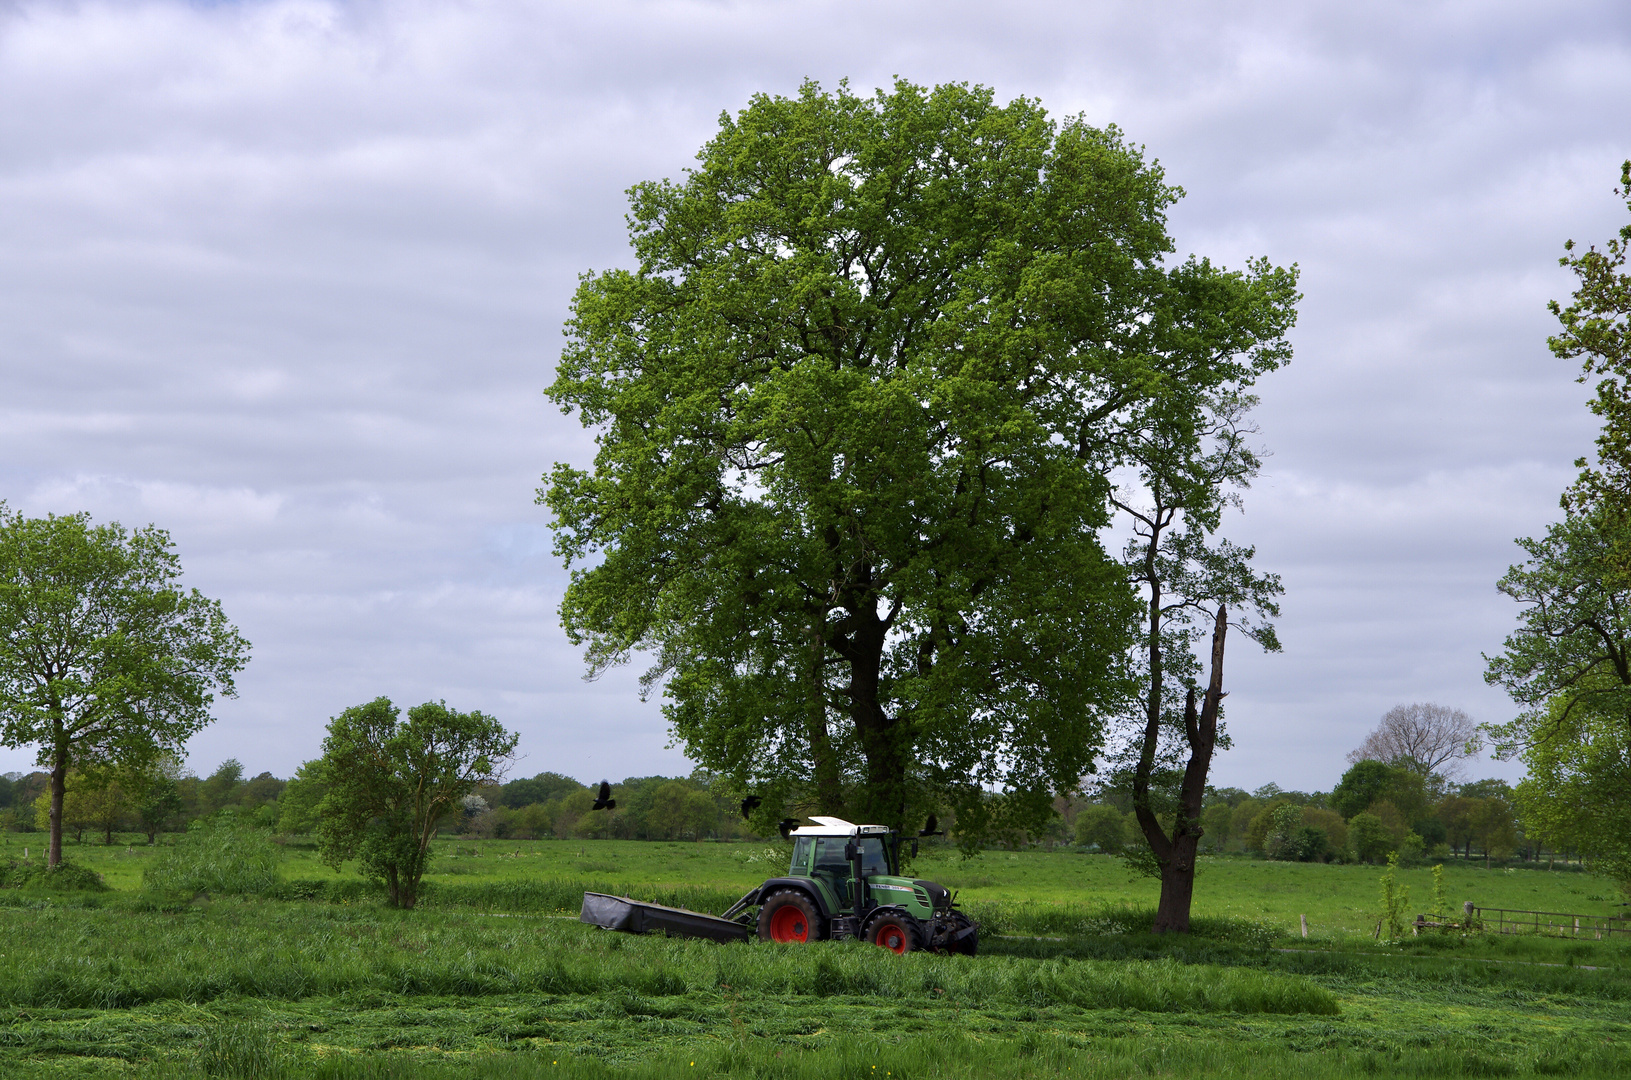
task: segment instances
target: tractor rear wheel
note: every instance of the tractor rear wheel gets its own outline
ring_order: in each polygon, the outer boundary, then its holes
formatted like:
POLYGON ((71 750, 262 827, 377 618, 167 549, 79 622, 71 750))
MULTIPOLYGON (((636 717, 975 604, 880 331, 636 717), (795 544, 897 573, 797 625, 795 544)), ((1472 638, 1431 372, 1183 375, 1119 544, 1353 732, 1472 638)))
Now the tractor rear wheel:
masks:
POLYGON ((920 931, 915 919, 905 914, 887 913, 874 918, 867 927, 866 940, 873 944, 883 947, 897 954, 905 954, 920 948, 922 943, 920 931))
POLYGON ((795 889, 782 889, 771 894, 763 903, 758 917, 758 935, 761 940, 783 943, 805 943, 820 938, 820 916, 811 900, 803 893, 795 889))

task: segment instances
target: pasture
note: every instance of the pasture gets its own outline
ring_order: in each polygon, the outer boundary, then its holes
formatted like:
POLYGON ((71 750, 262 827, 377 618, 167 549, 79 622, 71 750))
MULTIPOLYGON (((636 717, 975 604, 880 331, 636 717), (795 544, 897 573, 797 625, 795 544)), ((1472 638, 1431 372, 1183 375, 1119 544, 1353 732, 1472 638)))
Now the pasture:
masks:
MULTIPOLYGON (((356 876, 325 869, 299 844, 286 848, 283 898, 160 900, 140 893, 140 872, 154 852, 128 842, 69 846, 69 859, 105 874, 111 892, 62 894, 0 889, 0 1076, 503 1077, 567 1076, 958 1077, 1631 1075, 1631 943, 1448 936, 1375 944, 1378 868, 1278 864, 1231 858, 1208 861, 1197 884, 1197 934, 1178 941, 1143 934, 1157 890, 1108 857, 1046 852, 923 852, 913 872, 951 885, 988 928, 979 957, 894 956, 861 944, 727 946, 605 933, 576 923, 568 910, 588 886, 719 909, 786 860, 782 844, 667 844, 609 841, 443 841, 421 910, 388 910, 356 876), (1300 938, 1297 916, 1308 915, 1312 936, 1300 938)), ((1574 872, 1446 866, 1450 902, 1603 914, 1614 908, 1603 881, 1574 872)), ((1430 907, 1431 873, 1401 870, 1412 913, 1430 907)), ((20 856, 25 834, 0 840, 0 858, 20 856)))

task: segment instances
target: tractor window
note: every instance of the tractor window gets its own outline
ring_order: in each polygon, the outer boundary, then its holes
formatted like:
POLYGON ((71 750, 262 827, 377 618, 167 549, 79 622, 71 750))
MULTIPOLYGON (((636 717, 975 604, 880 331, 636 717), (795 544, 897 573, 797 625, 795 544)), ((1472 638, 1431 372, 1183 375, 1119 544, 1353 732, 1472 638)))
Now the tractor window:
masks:
POLYGON ((797 837, 795 841, 789 872, 792 875, 800 875, 807 874, 809 870, 810 849, 814 839, 810 837, 797 837))
POLYGON ((798 837, 795 842, 790 871, 794 874, 812 874, 842 879, 849 877, 852 871, 844 852, 846 844, 854 843, 860 851, 862 859, 862 873, 866 875, 881 874, 886 875, 891 873, 883 837, 798 837))
POLYGON ((831 874, 844 875, 849 874, 849 865, 844 856, 844 849, 848 838, 838 837, 822 837, 816 839, 816 857, 814 869, 818 872, 824 871, 831 874))
POLYGON ((882 837, 859 837, 855 842, 859 847, 862 857, 862 875, 888 875, 890 871, 882 837))

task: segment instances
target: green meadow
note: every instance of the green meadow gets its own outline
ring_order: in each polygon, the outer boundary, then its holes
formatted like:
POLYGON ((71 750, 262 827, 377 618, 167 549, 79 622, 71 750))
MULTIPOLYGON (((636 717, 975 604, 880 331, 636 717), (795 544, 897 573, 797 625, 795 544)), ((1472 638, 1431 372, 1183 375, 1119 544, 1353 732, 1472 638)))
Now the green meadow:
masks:
MULTIPOLYGON (((922 852, 912 872, 948 883, 986 928, 979 957, 889 954, 863 944, 735 945, 619 935, 583 926, 572 916, 585 887, 717 909, 785 864, 784 845, 591 841, 441 841, 421 909, 395 912, 354 874, 322 867, 308 846, 286 845, 276 898, 155 897, 140 888, 155 851, 128 837, 117 845, 68 845, 69 860, 103 874, 108 892, 0 891, 0 1076, 261 1077, 1098 1077, 1631 1076, 1631 942, 1446 934, 1381 944, 1373 938, 1380 907, 1379 868, 1275 863, 1228 857, 1205 862, 1196 888, 1196 934, 1177 940, 1145 934, 1157 888, 1109 857, 1057 851, 922 852)), ((1594 915, 1617 910, 1608 885, 1584 873, 1446 864, 1447 901, 1594 915)), ((1431 910, 1432 873, 1425 868, 1399 871, 1410 915, 1431 910)), ((30 834, 7 834, 0 860, 19 858, 30 834)))

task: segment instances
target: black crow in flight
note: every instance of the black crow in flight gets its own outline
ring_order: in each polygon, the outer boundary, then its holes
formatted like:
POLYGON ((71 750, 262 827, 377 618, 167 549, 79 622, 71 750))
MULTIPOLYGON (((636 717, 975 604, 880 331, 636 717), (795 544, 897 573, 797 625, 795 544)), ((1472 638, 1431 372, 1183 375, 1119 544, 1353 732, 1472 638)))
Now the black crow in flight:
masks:
POLYGON ((611 791, 609 783, 603 779, 599 786, 598 793, 592 807, 593 810, 614 809, 616 805, 615 800, 611 798, 611 791))

